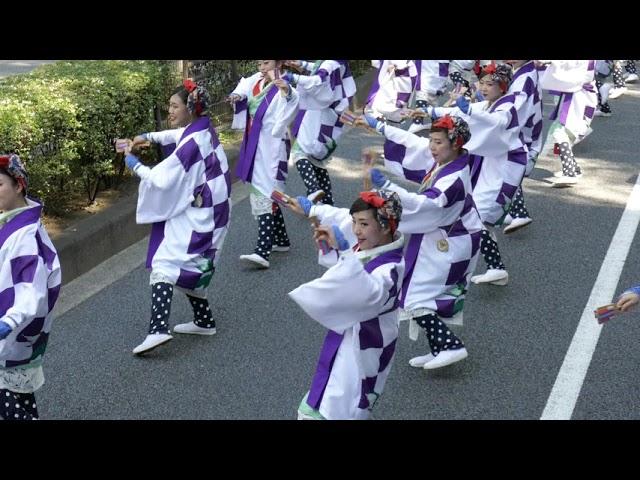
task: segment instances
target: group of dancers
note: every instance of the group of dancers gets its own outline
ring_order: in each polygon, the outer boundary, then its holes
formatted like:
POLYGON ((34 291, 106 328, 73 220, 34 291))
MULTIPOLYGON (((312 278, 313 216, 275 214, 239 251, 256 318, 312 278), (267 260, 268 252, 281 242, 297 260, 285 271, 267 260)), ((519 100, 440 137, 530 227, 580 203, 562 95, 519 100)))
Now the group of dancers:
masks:
MULTIPOLYGON (((400 319, 408 320, 411 339, 423 331, 429 348, 425 354, 411 359, 410 366, 429 370, 457 363, 469 355, 464 343, 451 327, 460 325, 469 284, 507 286, 509 277, 494 230, 502 227, 508 235, 532 223, 522 192, 522 179, 532 171, 542 148, 542 90, 559 96, 545 145, 559 156, 562 169, 552 186, 574 186, 582 173, 571 148, 588 134, 598 103, 596 61, 378 60, 375 80, 362 113, 348 109, 357 90, 347 60, 259 60, 257 73, 242 79, 227 98, 235 111, 232 127, 245 130, 235 175, 250 186, 249 200, 258 231, 254 251, 239 258, 256 269, 270 268, 271 252, 287 252, 290 247, 282 209, 307 218, 312 225, 320 264, 328 268, 323 275, 289 292, 289 297, 327 330, 311 384, 298 409, 299 419, 367 419, 384 388, 394 357, 400 319), (327 167, 346 125, 383 136, 383 171, 375 163, 375 149, 363 150, 364 189, 350 205, 335 207, 332 184, 327 167), (287 196, 285 189, 289 162, 294 163, 306 188, 305 195, 287 196), (417 184, 409 190, 391 181, 389 173, 417 184), (485 273, 473 275, 480 255, 487 266, 485 273)), ((231 178, 226 155, 206 111, 211 101, 204 87, 186 79, 169 99, 169 130, 143 133, 124 143, 125 164, 140 180, 135 221, 152 225, 146 264, 150 272, 151 315, 147 336, 132 352, 140 356, 173 339, 172 333, 215 335, 217 321, 206 297, 231 220, 231 178), (174 289, 184 291, 193 309, 193 321, 169 327, 174 289), (142 164, 139 152, 153 142, 171 153, 153 168, 142 164)), ((27 197, 27 173, 17 154, 0 157, 0 333, 0 411, 2 418, 37 418, 34 393, 44 382, 41 363, 51 325, 51 313, 60 289, 60 266, 56 251, 39 220, 42 204, 27 197)))

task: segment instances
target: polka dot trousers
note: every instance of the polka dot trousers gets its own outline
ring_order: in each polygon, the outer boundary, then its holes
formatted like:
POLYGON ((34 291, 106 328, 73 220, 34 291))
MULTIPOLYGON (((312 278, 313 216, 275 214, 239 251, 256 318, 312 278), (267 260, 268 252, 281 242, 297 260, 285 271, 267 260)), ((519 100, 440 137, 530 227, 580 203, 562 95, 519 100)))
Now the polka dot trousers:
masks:
POLYGON ((452 81, 453 81, 455 85, 459 84, 466 89, 464 96, 470 99, 472 96, 470 84, 466 79, 464 79, 460 72, 452 72, 449 76, 452 81))
POLYGON ((289 246, 290 244, 284 221, 284 217, 280 208, 275 202, 272 208, 272 214, 263 214, 258 216, 258 238, 254 253, 269 261, 270 255, 273 245, 282 246, 289 246))
MULTIPOLYGON (((429 104, 426 100, 416 100, 416 108, 426 108, 429 104)), ((413 123, 417 124, 422 125, 424 119, 420 117, 413 119, 413 123)))
POLYGON ((35 395, 32 393, 19 393, 4 389, 0 389, 0 417, 4 420, 35 420, 39 418, 35 400, 35 395))
POLYGON ((194 316, 194 322, 196 326, 203 328, 215 328, 216 325, 207 299, 200 298, 187 295, 193 310, 194 316))
POLYGON ((567 142, 563 142, 558 145, 559 154, 562 166, 562 175, 567 176, 573 177, 581 173, 580 167, 578 166, 573 153, 571 146, 567 142))
POLYGON ((284 217, 282 211, 278 205, 275 202, 273 205, 274 229, 274 241, 275 245, 284 247, 285 246, 290 246, 290 241, 287 233, 286 228, 284 221, 284 217))
POLYGON ((164 282, 159 282, 151 285, 152 295, 152 308, 149 331, 149 334, 167 334, 169 331, 169 320, 171 308, 171 304, 174 288, 172 284, 164 282))
POLYGON ((623 77, 623 73, 622 62, 615 59, 613 69, 613 79, 615 88, 620 88, 625 86, 625 82, 623 77))
POLYGON ((308 159, 301 159, 296 162, 296 166, 307 189, 307 195, 311 194, 319 190, 323 190, 325 193, 325 197, 319 202, 330 205, 334 205, 333 201, 331 183, 329 175, 326 169, 314 166, 308 159))
POLYGON ((483 229, 481 233, 481 252, 488 269, 500 269, 504 270, 506 268, 501 259, 501 255, 497 243, 490 233, 487 229, 483 229))
MULTIPOLYGON (((152 310, 149 330, 149 334, 169 334, 169 320, 174 288, 172 284, 164 282, 159 282, 152 285, 152 310)), ((189 300, 194 314, 194 323, 198 326, 204 328, 215 328, 215 322, 207 299, 198 298, 187 294, 189 300)))
POLYGON ((522 185, 517 190, 514 196, 508 213, 514 218, 529 218, 529 213, 526 207, 523 195, 522 185))
POLYGON ((636 68, 635 61, 633 60, 627 60, 626 64, 625 69, 629 74, 637 74, 637 70, 636 68))
POLYGON ((603 103, 602 102, 602 97, 600 93, 600 89, 603 85, 602 81, 596 77, 596 87, 598 103, 597 108, 601 111, 605 113, 611 113, 611 109, 609 104, 608 101, 603 103))
POLYGON ((437 356, 443 350, 456 350, 464 347, 464 344, 460 338, 456 336, 446 324, 442 322, 437 314, 428 314, 414 319, 419 326, 424 330, 427 337, 432 355, 437 356))

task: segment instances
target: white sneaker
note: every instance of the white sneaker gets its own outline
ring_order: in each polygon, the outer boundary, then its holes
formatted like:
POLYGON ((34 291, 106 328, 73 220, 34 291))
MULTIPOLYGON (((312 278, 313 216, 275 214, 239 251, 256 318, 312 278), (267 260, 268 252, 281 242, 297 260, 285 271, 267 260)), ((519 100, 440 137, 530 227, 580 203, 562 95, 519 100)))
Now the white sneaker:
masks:
POLYGON ((638 81, 639 79, 638 75, 636 74, 629 74, 625 81, 627 83, 634 83, 638 81))
POLYGON ((468 357, 468 351, 464 348, 453 350, 444 350, 439 353, 433 360, 425 364, 423 368, 427 370, 434 369, 446 366, 455 363, 464 359, 468 357))
POLYGON ((325 197, 325 192, 322 190, 316 190, 318 191, 312 193, 307 196, 308 200, 312 202, 313 203, 315 203, 325 197))
POLYGON ((429 353, 429 354, 412 358, 409 362, 410 366, 418 368, 423 368, 426 363, 431 361, 435 358, 433 354, 429 353))
MULTIPOLYGON (((563 175, 562 171, 556 171, 558 172, 554 172, 554 177, 558 178, 563 177, 563 175)), ((583 175, 582 170, 579 174, 578 172, 575 177, 577 178, 581 178, 583 175)))
POLYGON ((149 334, 141 344, 134 348, 132 352, 137 355, 140 354, 145 353, 173 339, 172 335, 166 334, 149 334))
POLYGON ((470 281, 476 284, 481 284, 486 283, 503 286, 508 283, 508 274, 506 270, 498 269, 488 269, 484 274, 480 275, 472 276, 470 281))
POLYGON ((503 231, 506 234, 510 234, 528 225, 532 222, 532 219, 528 217, 520 217, 514 219, 511 223, 504 228, 503 231))
POLYGON ((561 176, 555 178, 553 183, 551 185, 552 188, 559 188, 571 186, 577 184, 579 179, 578 176, 561 176))
POLYGON ((412 123, 408 129, 409 134, 410 133, 414 133, 415 134, 421 131, 429 129, 430 127, 429 125, 414 123, 412 123))
POLYGON ((257 254, 253 253, 248 255, 240 255, 239 259, 246 262, 250 263, 254 266, 258 266, 262 268, 269 268, 270 264, 269 261, 257 254))
POLYGON ((602 110, 598 109, 597 108, 593 116, 604 117, 611 117, 613 113, 609 112, 603 112, 602 110))
POLYGON ((212 335, 216 334, 216 328, 205 328, 197 326, 192 320, 192 322, 180 324, 176 325, 173 329, 173 332, 178 333, 185 334, 208 335, 212 335))
POLYGON ((503 221, 503 225, 508 225, 513 221, 513 217, 509 214, 507 214, 504 219, 503 221))
POLYGON ((274 252, 287 252, 290 250, 290 246, 283 246, 273 245, 271 251, 274 252))
POLYGON ((612 88, 610 91, 609 95, 609 99, 614 99, 619 97, 628 91, 627 87, 619 87, 617 88, 612 88))

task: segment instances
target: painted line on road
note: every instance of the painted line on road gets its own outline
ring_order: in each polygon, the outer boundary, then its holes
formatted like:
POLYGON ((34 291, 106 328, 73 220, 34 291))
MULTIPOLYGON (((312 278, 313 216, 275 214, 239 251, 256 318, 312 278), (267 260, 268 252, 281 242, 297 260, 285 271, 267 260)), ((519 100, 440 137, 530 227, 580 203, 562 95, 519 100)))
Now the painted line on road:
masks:
MULTIPOLYGON (((53 311, 54 317, 59 317, 122 278, 145 262, 147 248, 149 237, 144 238, 96 266, 92 269, 62 287, 61 292, 53 311)), ((249 186, 237 180, 232 186, 231 203, 234 206, 249 196, 249 186)))
POLYGON ((640 174, 627 201, 626 206, 613 237, 571 343, 563 362, 540 420, 570 420, 603 326, 597 323, 593 312, 597 307, 610 303, 614 297, 627 256, 640 220, 640 174))

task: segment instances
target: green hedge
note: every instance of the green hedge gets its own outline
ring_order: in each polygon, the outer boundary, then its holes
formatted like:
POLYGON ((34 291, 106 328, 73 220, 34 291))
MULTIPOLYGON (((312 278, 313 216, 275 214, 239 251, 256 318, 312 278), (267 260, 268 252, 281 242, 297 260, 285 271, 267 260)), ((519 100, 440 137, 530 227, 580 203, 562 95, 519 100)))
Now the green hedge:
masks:
POLYGON ((101 61, 62 61, 40 67, 29 74, 15 76, 0 80, 0 152, 15 152, 24 159, 30 175, 31 193, 44 201, 48 212, 58 214, 64 211, 68 200, 76 191, 84 189, 88 201, 94 200, 101 179, 109 179, 119 170, 122 175, 122 160, 114 155, 113 138, 128 137, 144 131, 155 130, 154 106, 167 104, 171 89, 179 82, 170 62, 154 61, 101 61))

